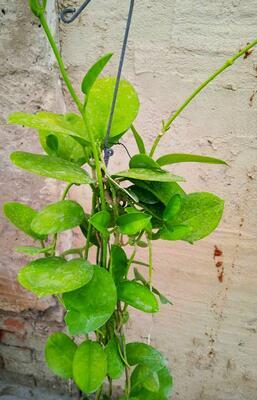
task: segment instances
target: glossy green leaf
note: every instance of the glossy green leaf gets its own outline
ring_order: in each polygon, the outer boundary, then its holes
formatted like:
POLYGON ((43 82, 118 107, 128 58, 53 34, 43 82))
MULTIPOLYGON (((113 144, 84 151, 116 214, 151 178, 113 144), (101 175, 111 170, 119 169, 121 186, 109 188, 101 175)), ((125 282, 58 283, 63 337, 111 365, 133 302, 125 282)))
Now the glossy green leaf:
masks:
POLYGON ((18 274, 18 280, 21 285, 38 296, 39 297, 56 294, 59 294, 72 291, 85 285, 93 278, 93 267, 86 261, 82 259, 74 259, 68 262, 66 262, 63 258, 57 257, 48 257, 46 258, 42 258, 31 262, 21 269, 18 274))
POLYGON ((107 228, 109 227, 111 219, 111 216, 109 212, 107 211, 100 211, 92 216, 89 220, 92 225, 93 225, 95 229, 101 233, 106 237, 110 236, 107 228))
POLYGON ((135 308, 148 313, 154 313, 159 311, 159 306, 157 301, 153 293, 145 286, 138 283, 134 281, 125 281, 120 283, 117 289, 118 299, 135 308))
POLYGON ((182 177, 174 175, 168 172, 161 171, 148 169, 144 168, 135 168, 124 171, 115 174, 116 177, 121 177, 128 178, 129 180, 133 179, 147 181, 168 182, 175 182, 186 181, 182 177))
POLYGON ((49 148, 53 153, 53 155, 54 155, 58 156, 57 151, 58 153, 58 139, 55 135, 51 134, 49 134, 46 138, 46 143, 49 148))
POLYGON ((117 218, 117 224, 119 227, 122 233, 128 235, 134 235, 140 232, 146 228, 152 217, 148 215, 140 212, 136 212, 138 213, 131 213, 123 215, 117 218))
POLYGON ((96 62, 88 71, 83 79, 81 89, 84 94, 88 95, 90 90, 98 77, 110 59, 112 57, 113 53, 107 53, 99 59, 96 62))
MULTIPOLYGON (((113 96, 116 79, 112 77, 110 78, 106 78, 98 79, 90 90, 87 101, 85 114, 87 120, 88 126, 95 138, 104 139, 106 135, 109 117, 113 96)), ((139 101, 135 91, 131 84, 124 80, 123 79, 120 83, 111 130, 110 137, 115 137, 127 131, 136 117, 139 109, 139 101)))
POLYGON ((5 203, 3 208, 4 214, 12 224, 13 224, 19 229, 34 239, 43 239, 47 236, 43 235, 39 235, 31 230, 31 223, 37 214, 37 211, 26 205, 22 203, 16 202, 9 202, 5 203))
POLYGON ((63 299, 68 312, 65 318, 69 330, 72 335, 83 334, 93 331, 101 327, 111 316, 116 306, 117 296, 116 287, 111 274, 106 270, 100 267, 94 266, 94 274, 92 280, 85 286, 72 292, 63 294, 63 299))
POLYGON ((184 240, 184 238, 189 236, 192 232, 192 228, 190 226, 184 225, 174 225, 173 223, 167 222, 165 224, 160 230, 158 234, 158 238, 160 238, 164 240, 184 240))
POLYGON ((175 194, 177 195, 172 196, 165 208, 164 212, 163 213, 163 218, 166 222, 167 221, 171 219, 177 215, 181 208, 181 197, 179 194, 175 194))
POLYGON ((33 256, 39 255, 40 254, 49 252, 52 248, 48 247, 47 248, 43 248, 32 246, 17 246, 15 249, 17 252, 22 253, 33 256))
POLYGON ((65 334, 61 332, 57 332, 49 336, 46 343, 45 352, 45 356, 48 367, 57 375, 64 379, 68 379, 73 377, 73 361, 74 355, 77 349, 77 345, 65 334))
POLYGON ((151 346, 144 343, 137 342, 134 342, 127 344, 126 349, 127 358, 128 362, 131 366, 141 364, 147 367, 152 371, 158 371, 167 366, 167 361, 163 355, 157 350, 151 346))
POLYGON ((73 162, 79 165, 84 164, 87 160, 90 153, 89 147, 82 148, 84 147, 76 141, 73 137, 59 133, 54 133, 54 135, 48 131, 44 131, 40 130, 38 132, 41 145, 45 152, 50 156, 61 158, 65 160, 73 162), (53 139, 51 139, 51 144, 49 141, 49 137, 56 137, 55 142, 58 143, 58 146, 54 146, 53 139))
POLYGON ((112 274, 114 280, 117 285, 122 279, 123 279, 126 274, 128 266, 128 260, 125 252, 120 246, 116 245, 112 245, 111 248, 111 257, 110 270, 112 274))
POLYGON ((163 166, 175 163, 192 162, 204 163, 213 164, 223 164, 227 165, 227 163, 223 160, 211 157, 189 154, 179 153, 175 153, 173 154, 169 154, 162 156, 158 158, 157 163, 161 166, 163 166))
POLYGON ((172 391, 173 381, 173 380, 167 368, 165 367, 158 371, 159 387, 159 388, 158 392, 152 392, 144 388, 140 389, 135 387, 134 391, 132 390, 133 394, 135 393, 136 398, 139 400, 168 400, 170 397, 172 391))
POLYGON ((85 171, 76 164, 56 157, 52 157, 43 155, 35 154, 24 152, 18 151, 11 154, 11 160, 14 164, 20 168, 35 174, 71 183, 82 184, 90 184, 94 182, 85 171))
POLYGON ((74 380, 79 389, 88 394, 96 391, 102 384, 105 378, 107 371, 107 359, 104 350, 99 343, 88 340, 82 343, 78 348, 75 354, 73 361, 73 374, 74 380))
MULTIPOLYGON (((80 228, 84 236, 87 238, 88 234, 89 223, 87 217, 89 217, 89 215, 86 215, 86 217, 80 226, 80 228)), ((99 246, 99 240, 97 239, 96 232, 94 228, 92 228, 90 234, 90 242, 92 245, 99 246)))
MULTIPOLYGON (((172 302, 162 294, 154 287, 152 287, 152 292, 156 294, 159 298, 162 304, 168 304, 172 305, 172 302)), ((134 275, 136 280, 141 282, 150 289, 150 286, 144 277, 137 269, 138 268, 134 268, 134 275)))
POLYGON ((160 201, 166 206, 173 195, 178 194, 183 197, 185 193, 181 187, 175 182, 144 182, 139 180, 135 180, 134 183, 138 186, 149 191, 150 192, 160 201))
POLYGON ((107 375, 112 379, 119 379, 123 373, 124 371, 124 365, 119 353, 118 347, 116 342, 114 338, 112 338, 108 343, 106 347, 105 346, 105 351, 107 359, 107 375))
POLYGON ((149 191, 141 187, 134 185, 133 185, 128 188, 129 192, 131 192, 137 197, 139 202, 141 203, 150 204, 157 204, 159 201, 155 195, 154 195, 149 191))
POLYGON ((80 225, 83 221, 85 217, 84 211, 81 206, 77 203, 73 201, 69 200, 63 200, 56 203, 51 204, 46 207, 39 212, 32 221, 31 226, 32 230, 38 234, 53 234, 61 232, 75 227, 80 225))
POLYGON ((154 371, 154 372, 146 366, 144 365, 140 365, 139 363, 133 371, 131 377, 132 394, 136 394, 138 390, 144 388, 151 392, 159 392, 160 386, 159 378, 158 373, 154 371))
POLYGON ((137 131, 136 129, 132 124, 131 128, 132 132, 138 148, 140 154, 146 154, 146 150, 143 139, 142 138, 138 132, 137 131))
POLYGON ((152 158, 145 154, 135 154, 130 160, 129 165, 130 169, 136 169, 134 168, 145 169, 150 169, 157 170, 161 171, 161 169, 157 162, 155 162, 152 158))
POLYGON ((79 140, 80 142, 85 144, 90 143, 85 127, 83 120, 79 115, 73 113, 69 113, 65 115, 61 114, 56 114, 49 112, 40 112, 35 114, 31 114, 19 112, 15 112, 9 116, 8 121, 9 124, 14 124, 49 132, 52 134, 59 133, 63 135, 68 135, 73 137, 79 140))
MULTIPOLYGON (((213 194, 205 192, 201 192, 197 193, 193 193, 183 197, 180 212, 175 217, 168 221, 170 227, 178 226, 185 226, 188 228, 188 232, 181 238, 186 241, 193 242, 201 239, 209 235, 218 225, 222 216, 224 207, 224 201, 213 194)), ((165 239, 166 235, 162 232, 160 237, 165 239)))

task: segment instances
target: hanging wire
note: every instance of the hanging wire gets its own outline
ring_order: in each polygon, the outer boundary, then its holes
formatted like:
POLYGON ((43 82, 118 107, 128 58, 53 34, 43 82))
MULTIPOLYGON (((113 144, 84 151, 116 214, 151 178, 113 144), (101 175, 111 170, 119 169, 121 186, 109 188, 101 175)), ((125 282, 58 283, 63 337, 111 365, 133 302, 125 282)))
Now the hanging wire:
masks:
POLYGON ((86 0, 78 9, 74 8, 66 8, 61 11, 60 16, 61 20, 65 23, 68 24, 73 22, 82 12, 91 1, 92 0, 86 0), (69 14, 72 14, 72 16, 68 17, 69 14))
POLYGON ((111 129, 117 98, 121 77, 125 56, 130 28, 133 14, 134 4, 134 0, 130 0, 130 4, 128 16, 126 26, 123 42, 120 58, 117 76, 114 90, 112 103, 111 108, 105 140, 104 147, 104 160, 107 167, 109 160, 109 158, 114 154, 110 151, 113 150, 109 148, 109 142, 111 129))
MULTIPOLYGON (((124 62, 128 39, 134 8, 134 0, 130 0, 130 4, 126 26, 124 36, 122 48, 121 52, 116 80, 114 89, 113 96, 109 118, 108 122, 106 135, 104 145, 104 161, 106 166, 108 166, 109 159, 114 153, 113 149, 109 148, 109 143, 111 130, 117 98, 121 77, 124 62)), ((86 0, 77 10, 74 8, 65 8, 60 14, 61 20, 65 23, 71 23, 77 18, 90 2, 92 0, 86 0), (69 18, 67 18, 68 13, 73 15, 69 18)))

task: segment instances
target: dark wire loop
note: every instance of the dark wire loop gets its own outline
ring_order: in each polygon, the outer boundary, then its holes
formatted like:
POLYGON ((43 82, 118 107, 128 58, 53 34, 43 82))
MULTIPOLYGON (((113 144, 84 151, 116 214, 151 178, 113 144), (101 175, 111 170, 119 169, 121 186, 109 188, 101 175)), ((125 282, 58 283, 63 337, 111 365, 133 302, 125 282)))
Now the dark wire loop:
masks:
POLYGON ((91 1, 92 0, 86 0, 78 9, 74 8, 66 8, 62 10, 60 14, 60 18, 64 23, 68 24, 73 22, 82 12, 91 1), (67 16, 71 14, 73 14, 69 17, 67 16))

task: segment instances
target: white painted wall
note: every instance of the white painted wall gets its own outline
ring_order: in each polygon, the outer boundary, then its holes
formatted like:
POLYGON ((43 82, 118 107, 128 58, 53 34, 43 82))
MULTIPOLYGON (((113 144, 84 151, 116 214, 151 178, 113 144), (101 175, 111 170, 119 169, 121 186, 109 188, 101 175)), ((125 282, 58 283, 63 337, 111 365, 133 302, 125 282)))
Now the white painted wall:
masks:
MULTIPOLYGON (((185 189, 189 191, 213 191, 225 199, 226 203, 225 215, 217 233, 193 246, 182 243, 162 242, 155 246, 155 272, 154 283, 174 301, 174 307, 163 306, 161 313, 153 318, 134 312, 135 319, 128 330, 132 339, 146 339, 150 329, 153 343, 168 354, 175 381, 173 400, 253 400, 257 398, 257 253, 256 249, 257 147, 256 135, 257 99, 249 100, 257 88, 257 49, 245 60, 240 60, 207 88, 176 121, 174 125, 161 144, 159 154, 170 152, 188 152, 220 157, 228 161, 230 167, 188 165, 174 168, 173 171, 186 177, 185 189), (219 261, 223 261, 224 277, 223 283, 218 280, 218 270, 214 264, 219 261), (223 251, 222 256, 213 260, 215 245, 223 251)), ((136 1, 135 11, 124 74, 135 86, 139 93, 141 104, 141 112, 135 125, 150 144, 157 133, 162 120, 178 107, 186 96, 214 70, 249 41, 257 36, 257 17, 255 1, 242 0, 212 1, 188 0, 183 2, 164 0, 156 1, 136 1)), ((107 71, 113 75, 116 70, 128 1, 99 0, 92 3, 77 22, 68 26, 61 25, 62 52, 70 73, 78 88, 85 71, 104 52, 114 51, 115 55, 107 71)), ((126 156, 122 149, 117 149, 111 163, 110 169, 119 169, 127 164, 126 156)), ((130 136, 124 140, 131 151, 136 150, 130 136)), ((81 3, 74 1, 59 1, 61 7, 81 3)))

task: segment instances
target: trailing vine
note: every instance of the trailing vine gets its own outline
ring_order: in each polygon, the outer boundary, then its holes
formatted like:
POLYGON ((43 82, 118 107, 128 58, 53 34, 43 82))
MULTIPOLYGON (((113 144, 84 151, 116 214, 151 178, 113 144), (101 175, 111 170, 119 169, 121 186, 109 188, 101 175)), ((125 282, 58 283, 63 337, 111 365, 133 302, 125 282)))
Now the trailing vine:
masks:
POLYGON ((129 308, 133 307, 143 312, 153 314, 158 312, 161 304, 172 304, 153 284, 153 265, 152 242, 159 239, 171 241, 182 240, 191 244, 209 235, 218 225, 222 216, 224 203, 218 196, 206 192, 186 193, 181 186, 184 179, 167 171, 163 167, 182 162, 195 162, 227 165, 224 161, 211 157, 188 154, 166 154, 154 160, 154 153, 159 143, 177 117, 201 90, 248 50, 257 44, 257 39, 232 57, 193 92, 171 117, 163 125, 148 154, 142 138, 134 125, 139 109, 139 101, 135 89, 126 79, 120 82, 116 106, 110 131, 110 141, 113 146, 127 132, 131 130, 139 151, 130 159, 128 169, 110 175, 104 161, 103 153, 106 132, 116 79, 112 77, 99 77, 112 55, 108 53, 95 62, 84 77, 81 89, 84 98, 83 103, 73 87, 59 51, 48 26, 45 16, 46 1, 30 0, 29 4, 32 11, 39 19, 57 60, 61 75, 79 113, 56 114, 49 112, 40 112, 33 114, 17 112, 10 115, 9 123, 36 129, 45 155, 17 151, 11 154, 11 160, 16 166, 34 174, 63 181, 68 183, 60 200, 37 211, 25 204, 17 202, 9 202, 4 205, 4 213, 11 223, 35 241, 38 245, 19 246, 16 250, 35 258, 18 272, 18 282, 38 297, 54 295, 65 310, 66 333, 57 331, 48 338, 45 350, 46 361, 52 372, 64 379, 73 379, 84 397, 94 393, 95 399, 111 399, 113 395, 113 381, 125 375, 124 396, 119 399, 164 400, 169 398, 173 383, 165 356, 159 351, 146 343, 126 342, 125 327, 129 319, 129 308), (66 198, 73 185, 89 185, 92 191, 91 213, 87 214, 79 203, 66 198), (59 251, 60 233, 79 226, 85 242, 82 247, 59 251), (145 248, 148 261, 138 259, 137 248, 145 248), (130 278, 134 266, 134 279, 130 278))

